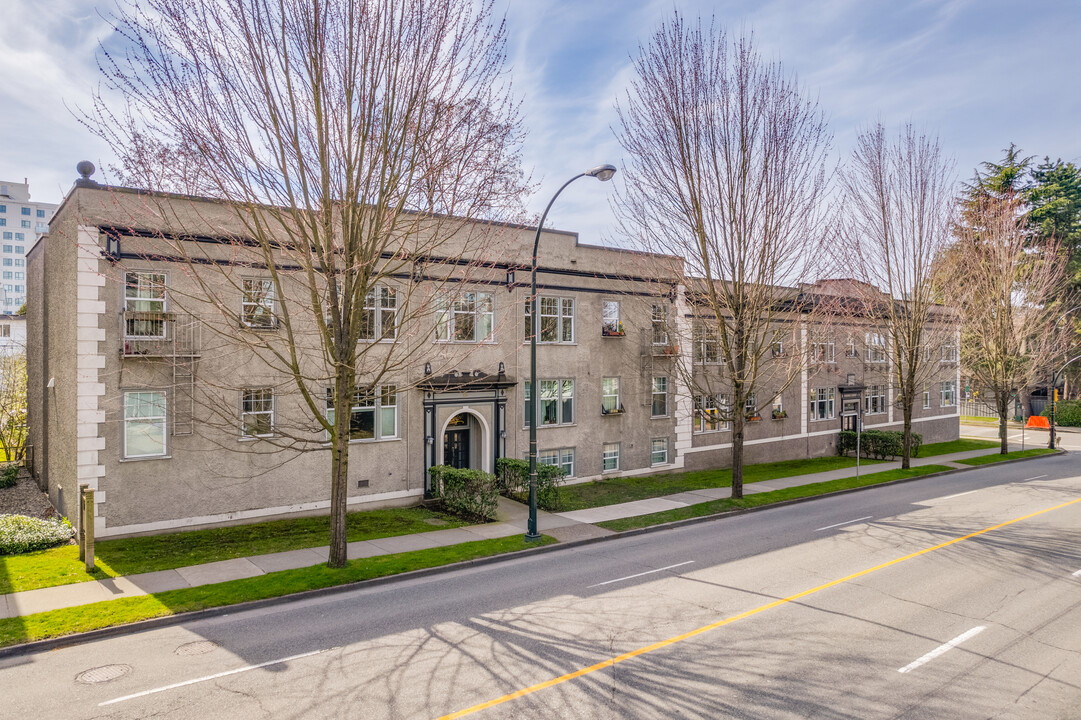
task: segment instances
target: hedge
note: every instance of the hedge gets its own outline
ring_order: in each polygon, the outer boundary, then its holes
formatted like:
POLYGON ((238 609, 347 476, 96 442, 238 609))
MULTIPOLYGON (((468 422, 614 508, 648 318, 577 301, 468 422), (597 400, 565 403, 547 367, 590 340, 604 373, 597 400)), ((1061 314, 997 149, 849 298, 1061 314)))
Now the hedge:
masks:
POLYGON ((7 488, 14 487, 17 483, 19 468, 18 464, 7 464, 0 473, 0 488, 7 488))
MULTIPOLYGON (((900 457, 903 453, 904 433, 899 431, 867 430, 860 433, 860 456, 881 459, 900 457)), ((841 431, 838 442, 838 454, 844 456, 856 450, 857 440, 857 433, 853 431, 841 431)), ((918 457, 920 447, 922 443, 922 435, 912 432, 912 457, 918 457)))
MULTIPOLYGON (((1056 425, 1072 427, 1081 427, 1081 401, 1073 400, 1062 400, 1057 403, 1055 415, 1056 425)), ((1041 414, 1046 417, 1050 417, 1051 406, 1049 402, 1045 407, 1041 414)))
MULTIPOLYGON (((529 461, 503 457, 496 461, 497 481, 501 493, 510 498, 528 503, 529 477, 529 461)), ((560 489, 565 473, 561 467, 541 463, 537 463, 537 504, 540 509, 550 512, 556 512, 562 509, 560 489)))
POLYGON ((75 532, 65 518, 55 518, 46 520, 20 515, 0 515, 0 555, 12 555, 44 549, 68 542, 75 532))
POLYGON ((431 487, 434 495, 442 499, 445 511, 469 521, 486 522, 495 519, 499 493, 494 475, 479 470, 454 468, 446 465, 430 467, 431 487))

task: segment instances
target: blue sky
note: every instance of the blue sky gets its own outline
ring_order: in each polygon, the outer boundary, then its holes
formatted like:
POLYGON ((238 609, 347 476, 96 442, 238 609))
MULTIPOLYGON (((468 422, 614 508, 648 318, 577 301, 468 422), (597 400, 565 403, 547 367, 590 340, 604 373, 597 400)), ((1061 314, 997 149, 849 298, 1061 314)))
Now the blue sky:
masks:
MULTIPOLYGON (((631 71, 631 57, 661 19, 669 17, 676 7, 687 16, 712 15, 731 31, 752 30, 763 53, 795 73, 829 116, 838 159, 846 154, 858 129, 877 120, 894 127, 909 121, 940 136, 943 149, 956 159, 959 177, 968 178, 979 161, 999 159, 1006 144, 1014 142, 1027 154, 1081 161, 1081 74, 1077 54, 1081 38, 1080 0, 901 0, 647 1, 585 0, 504 0, 509 32, 509 69, 523 106, 528 135, 524 158, 541 185, 529 208, 539 213, 558 186, 569 177, 600 162, 620 164, 621 153, 609 127, 615 122, 614 101, 625 91, 631 71)), ((106 149, 79 125, 67 108, 85 104, 99 77, 93 50, 108 31, 96 10, 110 5, 89 0, 3 0, 0 38, 0 179, 30 179, 33 200, 57 202, 70 187, 76 162, 87 157, 100 166, 111 161, 106 149)), ((580 232, 583 243, 610 241, 614 223, 608 202, 611 186, 583 179, 567 190, 552 211, 548 225, 580 232)))

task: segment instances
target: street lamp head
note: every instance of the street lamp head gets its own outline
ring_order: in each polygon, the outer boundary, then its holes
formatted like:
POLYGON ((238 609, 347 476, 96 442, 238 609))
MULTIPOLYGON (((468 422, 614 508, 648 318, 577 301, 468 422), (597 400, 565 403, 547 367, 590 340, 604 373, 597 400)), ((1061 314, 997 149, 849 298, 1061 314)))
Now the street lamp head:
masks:
POLYGON ((613 177, 617 170, 616 166, 609 164, 605 164, 593 168, 585 172, 586 175, 596 178, 603 182, 609 181, 613 177))

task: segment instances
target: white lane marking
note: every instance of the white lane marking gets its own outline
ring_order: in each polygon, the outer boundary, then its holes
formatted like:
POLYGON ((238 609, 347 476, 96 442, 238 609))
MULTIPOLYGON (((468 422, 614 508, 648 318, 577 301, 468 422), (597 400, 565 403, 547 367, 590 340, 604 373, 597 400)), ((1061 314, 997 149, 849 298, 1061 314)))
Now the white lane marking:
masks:
POLYGON ((1079 570, 1072 573, 1073 578, 1074 577, 1081 577, 1081 570, 1079 570))
POLYGON ((816 529, 814 532, 817 532, 853 523, 872 518, 874 516, 867 516, 851 520, 850 520, 816 529))
POLYGON ((1049 475, 1045 474, 1043 475, 1037 476, 1020 481, 1023 482, 1027 482, 1033 480, 1040 479, 1048 477, 1048 476, 1049 475))
POLYGON ((972 490, 974 491, 969 491, 955 494, 943 497, 937 499, 942 500, 950 499, 977 492, 977 490, 972 490))
POLYGON ((682 566, 693 563, 695 561, 687 561, 684 562, 644 572, 623 577, 595 584, 587 587, 587 589, 597 587, 643 576, 682 566))
POLYGON ((949 641, 907 665, 898 669, 898 673, 907 673, 936 658, 965 641, 985 630, 986 626, 977 626, 949 641))
POLYGON ((99 703, 99 707, 105 706, 162 692, 178 688, 216 679, 265 667, 280 664, 330 651, 336 648, 329 648, 300 654, 243 667, 169 685, 140 692, 99 703))

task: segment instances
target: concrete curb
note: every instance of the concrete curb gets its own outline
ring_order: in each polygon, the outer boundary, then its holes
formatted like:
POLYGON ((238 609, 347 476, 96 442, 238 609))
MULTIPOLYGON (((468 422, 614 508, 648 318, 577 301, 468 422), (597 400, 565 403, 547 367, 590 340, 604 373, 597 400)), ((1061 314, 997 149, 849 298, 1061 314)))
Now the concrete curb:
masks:
MULTIPOLYGON (((987 465, 975 465, 853 488, 772 503, 765 505, 684 519, 582 540, 563 542, 387 576, 258 600, 157 618, 46 639, 0 648, 0 659, 15 657, 82 644, 98 640, 141 632, 236 613, 279 605, 453 572, 462 568, 479 567, 520 559, 525 557, 668 530, 791 505, 904 483, 979 469, 987 465)), ((1065 450, 1059 449, 1052 453, 1001 461, 990 465, 1005 465, 1065 454, 1065 450)))

